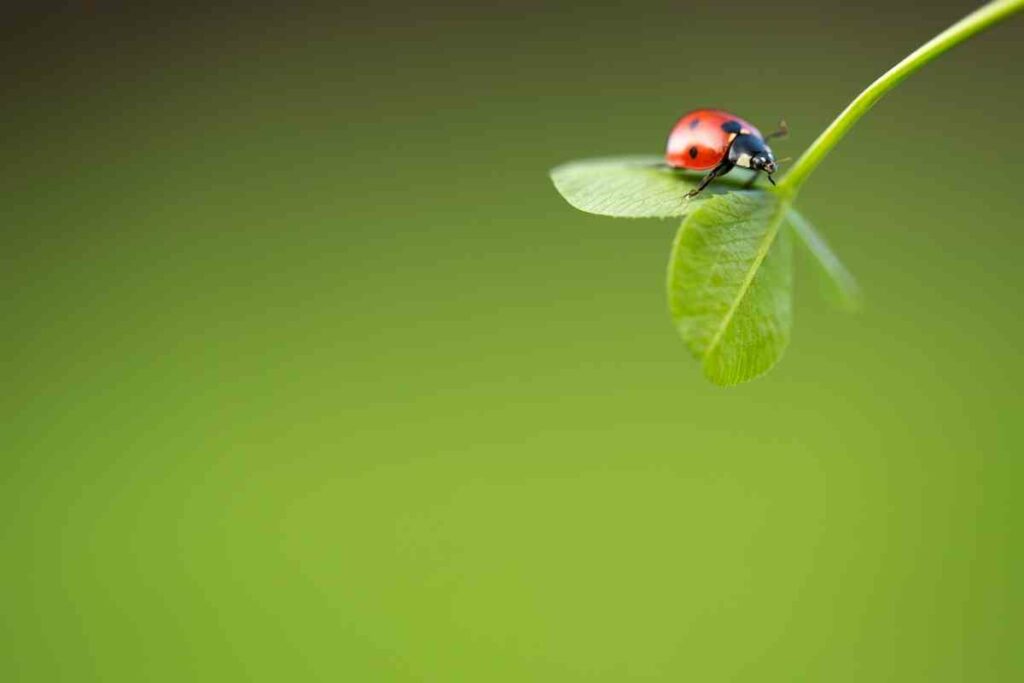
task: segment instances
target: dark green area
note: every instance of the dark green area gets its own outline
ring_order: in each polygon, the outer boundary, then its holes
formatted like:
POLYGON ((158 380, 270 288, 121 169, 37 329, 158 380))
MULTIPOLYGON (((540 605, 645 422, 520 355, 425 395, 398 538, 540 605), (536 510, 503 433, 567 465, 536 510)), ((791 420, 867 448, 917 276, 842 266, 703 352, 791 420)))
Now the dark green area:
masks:
POLYGON ((611 220, 575 212, 553 190, 546 170, 570 158, 659 152, 675 116, 695 106, 725 106, 766 129, 785 115, 793 134, 774 149, 795 157, 860 89, 907 52, 974 6, 968 2, 871 2, 857 8, 832 0, 811 5, 639 3, 363 7, 116 8, 85 2, 44 17, 27 10, 5 22, 0 221, 2 354, 0 680, 683 681, 1011 681, 1024 675, 1021 519, 1021 316, 1019 138, 1000 134, 1024 104, 1022 21, 1010 21, 931 64, 880 103, 814 173, 798 203, 864 285, 865 311, 853 317, 822 302, 810 264, 798 257, 792 345, 769 376, 726 392, 707 383, 676 334, 664 303, 665 264, 677 221, 611 220))

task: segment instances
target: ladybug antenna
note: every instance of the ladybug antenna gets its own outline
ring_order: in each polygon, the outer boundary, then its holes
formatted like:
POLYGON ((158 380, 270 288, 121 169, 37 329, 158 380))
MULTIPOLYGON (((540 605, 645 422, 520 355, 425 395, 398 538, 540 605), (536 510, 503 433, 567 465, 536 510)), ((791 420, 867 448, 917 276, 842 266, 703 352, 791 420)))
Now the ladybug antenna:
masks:
POLYGON ((789 156, 791 157, 786 157, 775 161, 777 162, 775 163, 780 164, 787 163, 793 160, 793 157, 789 156))
POLYGON ((775 131, 769 134, 764 138, 766 141, 771 139, 778 138, 783 138, 787 137, 789 133, 789 129, 787 124, 784 119, 780 121, 778 130, 775 131))

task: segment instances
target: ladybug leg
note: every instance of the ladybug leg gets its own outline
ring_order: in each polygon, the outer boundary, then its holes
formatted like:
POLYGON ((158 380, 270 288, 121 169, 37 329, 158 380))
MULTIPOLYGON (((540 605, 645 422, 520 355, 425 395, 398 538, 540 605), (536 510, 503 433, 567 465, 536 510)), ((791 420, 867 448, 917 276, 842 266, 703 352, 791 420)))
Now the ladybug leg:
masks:
POLYGON ((716 178, 727 173, 733 169, 734 164, 725 160, 710 171, 701 181, 697 187, 690 191, 684 196, 687 198, 692 198, 696 196, 702 191, 716 178))
POLYGON ((765 141, 776 138, 783 138, 788 136, 789 132, 788 125, 785 120, 781 120, 778 129, 764 137, 765 141))
POLYGON ((755 171, 749 180, 743 185, 743 189, 751 189, 755 184, 760 175, 761 171, 756 169, 755 171))

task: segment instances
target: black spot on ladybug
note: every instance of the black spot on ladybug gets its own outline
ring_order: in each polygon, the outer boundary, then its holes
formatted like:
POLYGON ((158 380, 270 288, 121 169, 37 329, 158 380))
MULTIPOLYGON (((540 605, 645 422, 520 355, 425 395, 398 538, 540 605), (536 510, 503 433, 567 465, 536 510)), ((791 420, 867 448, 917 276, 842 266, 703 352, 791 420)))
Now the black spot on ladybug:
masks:
POLYGON ((698 154, 698 150, 696 146, 692 146, 688 151, 688 153, 691 159, 695 159, 696 158, 698 154))
POLYGON ((737 121, 731 120, 721 124, 722 130, 728 133, 735 133, 737 134, 741 132, 742 128, 741 124, 737 121))
POLYGON ((699 118, 695 118, 689 123, 689 127, 691 130, 697 128, 700 122, 699 118))

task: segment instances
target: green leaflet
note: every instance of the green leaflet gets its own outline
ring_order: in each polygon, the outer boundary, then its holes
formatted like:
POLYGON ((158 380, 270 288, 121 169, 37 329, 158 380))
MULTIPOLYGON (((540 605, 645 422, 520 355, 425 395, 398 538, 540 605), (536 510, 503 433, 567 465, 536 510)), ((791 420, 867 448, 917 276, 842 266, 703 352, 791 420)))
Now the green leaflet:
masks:
POLYGON ((824 239, 804 216, 791 206, 788 211, 786 219, 809 252, 820 267, 819 271, 824 275, 831 290, 843 308, 853 311, 860 309, 863 302, 860 288, 856 280, 831 249, 824 239))
POLYGON ((759 192, 745 192, 715 196, 704 201, 682 223, 673 246, 668 271, 668 294, 670 311, 684 342, 702 362, 705 375, 719 385, 732 385, 751 380, 769 370, 780 358, 789 341, 792 318, 792 248, 789 232, 780 228, 788 207, 777 195, 759 192))
POLYGON ((550 174, 556 188, 569 203, 579 210, 594 214, 617 217, 679 217, 687 214, 716 193, 725 191, 729 185, 743 184, 749 177, 749 173, 737 171, 719 180, 698 197, 692 200, 686 198, 686 193, 695 187, 703 175, 668 168, 660 156, 634 156, 584 160, 564 164, 553 169, 550 174))

